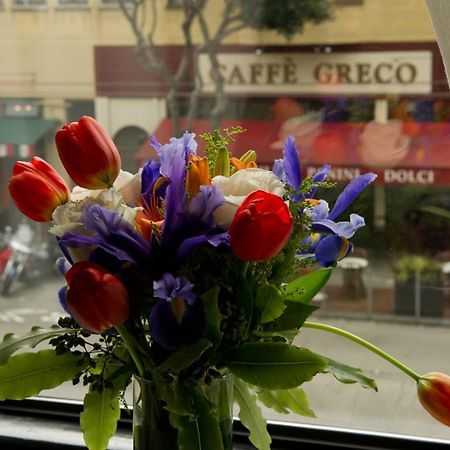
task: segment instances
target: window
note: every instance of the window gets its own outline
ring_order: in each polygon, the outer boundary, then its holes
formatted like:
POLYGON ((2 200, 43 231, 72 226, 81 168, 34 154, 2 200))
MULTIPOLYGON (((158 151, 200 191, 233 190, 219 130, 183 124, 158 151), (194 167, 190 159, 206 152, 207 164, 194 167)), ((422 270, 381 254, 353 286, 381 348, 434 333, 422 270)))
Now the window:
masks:
POLYGON ((167 8, 176 9, 182 8, 183 6, 183 0, 167 0, 167 8))
MULTIPOLYGON (((99 0, 99 3, 98 3, 101 8, 120 8, 120 0, 99 0)), ((129 0, 125 0, 125 4, 127 4, 129 0)), ((132 3, 132 0, 130 0, 130 3, 132 3)))
MULTIPOLYGON (((447 80, 431 22, 424 1, 330 0, 331 16, 320 23, 309 22, 288 40, 281 34, 258 27, 258 11, 246 11, 251 27, 241 26, 235 13, 230 30, 212 58, 202 48, 179 78, 175 90, 165 69, 174 74, 182 57, 184 45, 182 0, 146 2, 155 5, 157 16, 147 6, 142 37, 151 36, 157 48, 136 52, 137 37, 115 0, 53 0, 54 8, 83 9, 95 5, 106 10, 93 19, 83 11, 58 12, 58 21, 44 0, 0 0, 0 10, 6 3, 19 11, 13 22, 7 13, 0 14, 2 36, 0 77, 0 275, 8 260, 8 246, 27 227, 31 252, 21 274, 5 285, 6 276, 0 276, 0 330, 24 334, 34 325, 50 326, 62 312, 56 294, 64 282, 52 265, 60 252, 46 225, 24 220, 8 196, 7 183, 15 162, 37 155, 55 163, 58 159, 53 142, 54 132, 63 124, 85 115, 96 116, 123 152, 124 168, 134 173, 154 154, 148 136, 153 134, 164 143, 173 133, 173 117, 181 116, 180 132, 189 126, 200 135, 215 121, 217 127, 228 127, 241 123, 247 131, 232 144, 237 151, 258 150, 258 164, 268 169, 281 156, 284 139, 293 134, 301 153, 303 176, 313 175, 325 162, 332 166, 331 178, 339 187, 326 190, 324 197, 333 206, 342 187, 360 173, 374 171, 379 177, 354 203, 353 211, 365 218, 365 225, 351 240, 354 246, 352 256, 339 262, 327 287, 314 299, 314 319, 355 331, 421 371, 439 370, 450 374, 450 360, 442 356, 441 348, 449 348, 450 338, 450 173, 450 105, 447 80)), ((342 386, 326 375, 304 386, 318 419, 273 414, 267 418, 297 424, 359 430, 361 434, 392 433, 450 442, 447 430, 429 419, 419 407, 412 387, 400 374, 370 354, 349 343, 312 330, 303 330, 295 342, 364 370, 379 381, 379 394, 353 386, 342 386)), ((204 17, 214 33, 223 17, 224 0, 209 0, 204 17)), ((83 386, 66 386, 50 393, 63 399, 83 397, 83 386)), ((195 45, 205 44, 198 21, 193 21, 192 38, 195 45)), ((235 2, 241 5, 271 2, 235 2)))
POLYGON ((12 5, 13 9, 43 9, 47 8, 47 4, 46 0, 13 0, 12 5))
POLYGON ((88 0, 55 0, 55 7, 57 8, 72 9, 85 9, 90 7, 90 1, 88 0))
POLYGON ((335 0, 335 1, 338 6, 357 5, 362 5, 364 0, 335 0))

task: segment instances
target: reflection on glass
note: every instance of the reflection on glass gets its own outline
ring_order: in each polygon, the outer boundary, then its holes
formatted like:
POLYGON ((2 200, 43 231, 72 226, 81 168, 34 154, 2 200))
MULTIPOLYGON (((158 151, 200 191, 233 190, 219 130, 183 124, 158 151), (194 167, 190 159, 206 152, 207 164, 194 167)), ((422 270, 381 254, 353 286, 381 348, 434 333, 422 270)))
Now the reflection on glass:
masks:
MULTIPOLYGON (((317 25, 309 16, 303 29, 293 28, 287 16, 275 31, 258 9, 226 10, 230 2, 211 1, 183 32, 182 23, 186 16, 182 1, 148 2, 146 10, 139 9, 135 22, 130 7, 122 11, 117 0, 102 0, 95 5, 85 0, 13 0, 0 11, 1 60, 9 62, 0 68, 0 329, 23 333, 35 324, 50 325, 62 314, 57 302, 57 290, 63 283, 52 267, 58 251, 53 236, 47 234, 47 226, 24 221, 8 197, 6 185, 15 161, 41 156, 59 168, 52 135, 59 126, 86 114, 96 116, 121 149, 125 169, 134 172, 154 153, 147 136, 154 134, 161 143, 188 128, 200 134, 214 127, 229 127, 239 124, 248 130, 232 143, 233 154, 239 156, 249 149, 258 150, 260 166, 267 168, 281 155, 283 139, 292 134, 301 152, 303 175, 312 175, 325 163, 332 164, 331 179, 339 185, 323 195, 332 205, 342 185, 363 172, 377 172, 378 180, 353 204, 354 211, 366 218, 366 227, 355 237, 353 255, 339 263, 327 288, 316 297, 317 315, 376 342, 419 371, 432 367, 450 373, 450 364, 440 351, 449 342, 450 296, 450 105, 447 82, 435 38, 423 2, 407 0, 392 2, 383 0, 316 2, 324 7, 317 25), (52 14, 60 6, 83 6, 85 10, 59 8, 57 22, 52 14), (43 11, 17 10, 45 7, 43 11), (220 35, 220 24, 228 30, 220 35)), ((298 338, 298 344, 317 349, 327 348, 330 357, 346 355, 350 364, 365 368, 378 380, 380 392, 376 394, 355 388, 351 393, 328 380, 306 389, 321 424, 446 438, 446 431, 424 416, 410 391, 415 388, 401 385, 403 379, 373 357, 348 344, 307 329, 298 338)), ((57 391, 62 397, 81 396, 81 390, 70 391, 70 385, 57 391)), ((288 417, 295 422, 307 419, 288 417)))

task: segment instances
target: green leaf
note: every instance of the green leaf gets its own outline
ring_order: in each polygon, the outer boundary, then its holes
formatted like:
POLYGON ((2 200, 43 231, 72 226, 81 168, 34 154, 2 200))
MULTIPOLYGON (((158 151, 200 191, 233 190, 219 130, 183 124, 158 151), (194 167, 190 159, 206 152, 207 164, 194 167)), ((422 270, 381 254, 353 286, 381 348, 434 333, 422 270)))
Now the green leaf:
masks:
POLYGON ((205 293, 201 296, 206 315, 206 336, 215 346, 221 343, 222 337, 222 333, 220 328, 221 324, 222 317, 219 310, 219 305, 218 298, 220 290, 220 287, 216 286, 205 293))
POLYGON ((334 360, 328 358, 328 367, 325 371, 332 373, 337 380, 343 383, 347 384, 358 383, 365 388, 370 389, 377 391, 377 386, 375 380, 367 376, 358 368, 352 367, 334 360))
POLYGON ((278 289, 274 285, 268 284, 262 284, 257 287, 256 293, 255 302, 260 312, 261 317, 260 319, 260 323, 265 323, 270 322, 278 318, 283 312, 285 308, 284 299, 280 294, 278 289))
POLYGON ((24 353, 10 357, 7 363, 0 367, 0 400, 10 399, 19 400, 36 395, 42 390, 54 388, 64 382, 72 379, 86 368, 89 364, 83 355, 76 355, 72 353, 65 353, 58 356, 54 350, 44 350, 36 353, 24 353))
POLYGON ((285 286, 284 287, 284 297, 289 300, 306 304, 310 302, 313 298, 322 288, 330 278, 332 272, 332 268, 325 268, 307 274, 292 281, 285 286))
POLYGON ((238 415, 241 422, 250 432, 249 439, 254 446, 259 450, 270 450, 271 438, 266 427, 266 421, 263 416, 260 408, 256 401, 256 395, 250 391, 246 383, 236 377, 234 379, 234 399, 239 407, 239 413, 238 415))
POLYGON ((247 343, 237 349, 232 356, 228 365, 229 368, 234 374, 250 384, 270 390, 275 389, 289 389, 298 386, 304 382, 311 380, 318 372, 323 372, 328 366, 326 359, 306 349, 296 347, 283 343, 247 343))
POLYGON ((169 370, 171 371, 178 372, 188 367, 193 363, 199 359, 206 350, 212 346, 211 342, 205 339, 202 339, 191 345, 182 347, 181 349, 171 354, 159 367, 159 371, 165 371, 169 370))
POLYGON ((258 392, 258 398, 265 406, 270 408, 279 413, 287 414, 291 412, 308 417, 316 417, 309 404, 306 394, 303 389, 298 387, 297 388, 282 390, 262 390, 258 392))
POLYGON ((298 329, 302 326, 306 319, 318 308, 317 306, 301 303, 290 301, 285 301, 286 307, 285 311, 283 313, 274 323, 269 325, 269 330, 282 331, 291 330, 295 328, 298 329))
POLYGON ((192 400, 196 413, 196 417, 190 420, 188 416, 178 416, 174 414, 170 414, 171 422, 178 430, 178 450, 223 450, 223 446, 217 413, 211 404, 201 393, 197 388, 192 393, 192 400))
POLYGON ((23 337, 18 336, 13 333, 9 333, 4 336, 3 340, 0 344, 0 365, 5 364, 11 355, 18 350, 24 347, 33 348, 43 341, 48 340, 58 335, 73 332, 80 331, 75 329, 62 328, 56 325, 55 325, 50 328, 46 329, 36 326, 31 328, 31 331, 23 337))
POLYGON ((91 391, 84 396, 84 409, 80 416, 80 423, 86 445, 91 450, 106 450, 110 439, 115 433, 117 426, 117 422, 120 416, 119 395, 119 389, 104 388, 102 392, 95 391, 91 391))

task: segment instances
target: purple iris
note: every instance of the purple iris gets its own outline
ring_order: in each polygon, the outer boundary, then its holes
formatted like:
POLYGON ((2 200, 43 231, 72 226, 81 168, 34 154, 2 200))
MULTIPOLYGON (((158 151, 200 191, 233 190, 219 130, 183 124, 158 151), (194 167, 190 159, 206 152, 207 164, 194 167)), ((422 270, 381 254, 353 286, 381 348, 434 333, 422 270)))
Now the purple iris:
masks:
POLYGON ((327 202, 322 200, 311 208, 304 210, 312 218, 312 230, 321 233, 330 233, 347 238, 351 238, 357 230, 365 225, 364 218, 356 214, 350 214, 350 221, 335 222, 335 219, 350 206, 350 205, 366 187, 376 179, 376 174, 368 173, 354 178, 339 195, 331 212, 327 202))
POLYGON ((334 266, 337 262, 350 254, 353 248, 352 244, 344 237, 333 234, 321 235, 311 249, 313 251, 315 259, 321 266, 325 267, 334 266))
MULTIPOLYGON (((155 249, 160 266, 172 271, 175 267, 174 263, 181 263, 195 247, 207 243, 214 245, 226 244, 228 240, 228 234, 217 228, 213 215, 214 211, 224 202, 223 194, 215 185, 209 186, 201 186, 200 191, 192 199, 187 198, 185 188, 187 171, 187 165, 190 155, 195 155, 197 144, 194 138, 196 134, 186 133, 179 139, 172 138, 168 144, 161 145, 155 141, 154 145, 160 160, 159 175, 168 178, 164 201, 165 207, 165 217, 160 240, 155 249)), ((154 173, 149 168, 148 172, 154 173)))
POLYGON ((339 195, 331 212, 329 209, 328 203, 323 200, 311 207, 305 209, 305 213, 310 217, 312 221, 311 228, 313 232, 321 234, 318 238, 310 238, 303 243, 309 247, 307 253, 314 254, 315 259, 323 266, 327 267, 335 264, 339 260, 350 254, 352 250, 352 245, 347 241, 355 234, 357 230, 365 225, 364 218, 357 214, 350 214, 350 221, 335 222, 336 217, 346 210, 348 207, 367 186, 376 179, 376 175, 372 173, 368 173, 354 178, 339 195))
POLYGON ((205 312, 201 301, 199 301, 193 290, 193 286, 187 279, 179 277, 175 277, 170 273, 164 273, 161 279, 154 282, 154 297, 158 300, 150 312, 149 322, 154 340, 166 350, 176 350, 184 344, 188 345, 196 341, 204 334, 206 321, 205 312))
POLYGON ((86 229, 92 232, 92 235, 87 235, 76 233, 66 233, 60 238, 58 243, 66 254, 68 248, 78 248, 90 245, 94 246, 95 249, 90 258, 93 261, 97 255, 104 263, 106 254, 121 262, 129 261, 145 267, 152 263, 149 245, 145 239, 138 233, 134 229, 127 221, 123 219, 119 213, 108 210, 96 204, 85 205, 82 216, 83 224, 86 229))
MULTIPOLYGON (((295 138, 292 136, 288 136, 283 147, 283 159, 279 159, 275 160, 272 170, 279 179, 289 185, 294 189, 294 196, 293 200, 297 202, 303 199, 305 196, 301 194, 295 194, 299 189, 302 183, 300 160, 298 152, 295 145, 295 138)), ((318 183, 324 181, 328 174, 330 167, 328 164, 324 164, 320 170, 316 172, 312 178, 313 183, 318 183)), ((313 198, 317 190, 315 187, 308 196, 313 198)))

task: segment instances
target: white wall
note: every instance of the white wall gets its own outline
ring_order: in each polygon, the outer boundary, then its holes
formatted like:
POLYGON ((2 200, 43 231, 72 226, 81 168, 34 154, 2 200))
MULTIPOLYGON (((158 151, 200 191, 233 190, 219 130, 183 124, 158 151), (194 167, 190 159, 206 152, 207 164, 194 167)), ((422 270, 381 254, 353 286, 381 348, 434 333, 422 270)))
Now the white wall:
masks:
POLYGON ((112 137, 121 129, 128 126, 136 126, 146 130, 149 134, 155 131, 160 121, 167 117, 166 103, 164 99, 153 98, 147 99, 120 98, 95 97, 95 110, 96 118, 104 127, 112 137))

